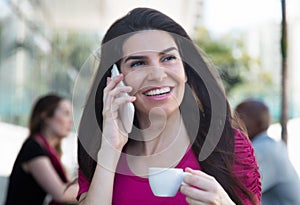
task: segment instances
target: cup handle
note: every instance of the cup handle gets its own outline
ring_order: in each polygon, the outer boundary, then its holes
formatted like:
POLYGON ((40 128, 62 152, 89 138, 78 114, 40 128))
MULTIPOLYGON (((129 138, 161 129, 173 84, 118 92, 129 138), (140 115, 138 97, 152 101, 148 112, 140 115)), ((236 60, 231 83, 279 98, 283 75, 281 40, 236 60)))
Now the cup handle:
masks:
MULTIPOLYGON (((187 172, 183 172, 183 177, 187 175, 193 175, 191 173, 187 172)), ((187 185, 183 180, 181 184, 182 185, 187 185)))

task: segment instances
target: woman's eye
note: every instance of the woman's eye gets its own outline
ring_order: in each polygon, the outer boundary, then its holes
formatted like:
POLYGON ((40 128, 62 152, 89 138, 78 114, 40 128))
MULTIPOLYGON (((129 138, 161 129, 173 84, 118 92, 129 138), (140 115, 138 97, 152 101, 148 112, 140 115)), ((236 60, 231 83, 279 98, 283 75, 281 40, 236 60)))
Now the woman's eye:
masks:
POLYGON ((130 66, 131 68, 143 65, 144 65, 146 64, 142 61, 137 61, 130 64, 130 66))
POLYGON ((164 57, 162 60, 162 62, 171 61, 172 60, 176 60, 177 59, 176 56, 170 55, 171 56, 164 57))

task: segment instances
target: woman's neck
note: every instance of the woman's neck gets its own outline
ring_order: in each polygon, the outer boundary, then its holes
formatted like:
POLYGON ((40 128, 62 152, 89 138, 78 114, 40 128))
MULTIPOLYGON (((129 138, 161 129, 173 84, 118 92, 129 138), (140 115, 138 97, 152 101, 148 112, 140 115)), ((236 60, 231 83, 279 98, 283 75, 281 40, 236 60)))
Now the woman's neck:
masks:
POLYGON ((163 112, 158 112, 161 114, 152 116, 150 114, 150 119, 151 123, 147 128, 142 131, 143 135, 143 139, 142 142, 138 142, 139 146, 138 153, 147 156, 162 152, 168 147, 172 146, 177 147, 177 145, 181 147, 187 147, 189 144, 189 138, 185 127, 182 118, 181 114, 179 110, 177 110, 169 116, 162 115, 163 112))
POLYGON ((152 123, 148 131, 143 131, 143 136, 142 141, 131 141, 127 148, 126 154, 126 158, 128 165, 130 169, 135 175, 143 177, 147 176, 149 166, 150 167, 175 167, 179 162, 185 154, 187 150, 190 145, 190 140, 185 127, 179 110, 166 118, 164 122, 159 121, 155 121, 153 116, 152 123))
POLYGON ((48 131, 49 130, 45 130, 41 132, 42 136, 46 139, 48 143, 51 147, 55 147, 59 142, 59 137, 58 137, 54 134, 48 131))

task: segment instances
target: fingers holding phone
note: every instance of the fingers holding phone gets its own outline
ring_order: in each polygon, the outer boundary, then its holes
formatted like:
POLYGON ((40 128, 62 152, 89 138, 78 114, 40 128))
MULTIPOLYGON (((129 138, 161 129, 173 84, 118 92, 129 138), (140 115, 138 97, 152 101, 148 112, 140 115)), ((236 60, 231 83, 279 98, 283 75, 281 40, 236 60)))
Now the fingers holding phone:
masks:
POLYGON ((119 74, 118 72, 112 71, 112 77, 107 79, 107 85, 104 90, 103 101, 103 133, 104 137, 111 145, 117 149, 121 149, 126 143, 128 139, 128 133, 130 133, 132 128, 134 113, 134 107, 132 103, 136 98, 133 96, 129 96, 128 94, 132 89, 132 87, 124 85, 123 81, 123 74, 119 74))
MULTIPOLYGON (((133 103, 132 102, 136 99, 134 98, 127 98, 129 97, 128 92, 132 91, 122 92, 118 95, 120 95, 124 98, 126 98, 130 100, 126 102, 121 102, 118 112, 119 116, 120 119, 126 132, 126 133, 130 133, 132 129, 134 116, 134 111, 135 111, 133 103)), ((121 89, 129 86, 125 86, 124 82, 123 81, 123 75, 119 73, 118 69, 116 65, 114 65, 111 71, 111 76, 113 81, 116 77, 116 80, 119 80, 116 86, 117 88, 121 89), (120 77, 121 79, 118 78, 120 77)))
POLYGON ((123 77, 122 75, 121 75, 116 78, 112 79, 113 78, 108 78, 107 81, 107 86, 104 91, 104 103, 108 106, 105 106, 105 112, 109 111, 113 111, 113 112, 119 109, 121 105, 126 104, 124 103, 129 103, 135 100, 135 98, 134 96, 130 96, 126 93, 129 93, 132 89, 132 87, 128 86, 118 86, 118 84, 123 77))

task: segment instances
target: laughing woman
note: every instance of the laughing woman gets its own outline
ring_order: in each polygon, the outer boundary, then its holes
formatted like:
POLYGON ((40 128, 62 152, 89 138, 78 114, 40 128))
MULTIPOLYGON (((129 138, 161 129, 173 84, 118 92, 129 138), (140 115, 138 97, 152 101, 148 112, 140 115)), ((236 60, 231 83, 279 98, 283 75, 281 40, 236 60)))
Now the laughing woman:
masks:
POLYGON ((101 61, 84 110, 79 129, 78 157, 79 161, 79 182, 80 188, 78 196, 80 204, 89 205, 101 204, 105 205, 134 204, 171 204, 175 205, 194 204, 247 204, 260 204, 261 186, 258 168, 251 144, 245 135, 233 126, 234 122, 226 97, 217 80, 213 75, 208 64, 182 27, 167 16, 155 10, 146 8, 138 8, 131 11, 125 16, 111 25, 103 39, 101 47, 101 61), (152 194, 147 177, 148 167, 174 167, 183 169, 191 174, 184 177, 185 183, 175 197, 156 197, 152 194), (128 134, 122 123, 119 110, 125 103, 133 103, 135 109, 133 130, 128 134), (110 72, 115 63, 118 67, 121 75, 111 79, 110 72), (127 86, 117 86, 122 80, 127 86), (196 111, 191 110, 193 102, 196 106, 196 111))

